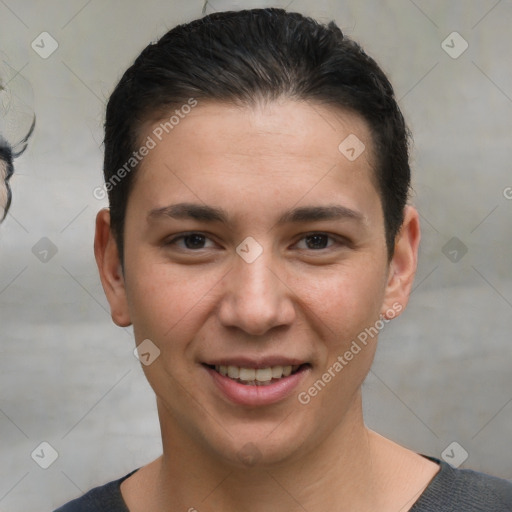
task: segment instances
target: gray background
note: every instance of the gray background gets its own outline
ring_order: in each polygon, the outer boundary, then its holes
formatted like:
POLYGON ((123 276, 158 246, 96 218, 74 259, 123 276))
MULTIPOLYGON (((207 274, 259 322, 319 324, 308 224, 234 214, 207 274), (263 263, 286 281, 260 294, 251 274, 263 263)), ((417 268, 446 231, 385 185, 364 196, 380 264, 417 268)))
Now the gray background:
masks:
MULTIPOLYGON (((0 0, 0 50, 8 56, 9 64, 33 85, 37 127, 27 153, 17 161, 12 211, 0 229, 0 511, 23 512, 50 510, 93 486, 121 476, 158 456, 161 450, 154 397, 132 352, 134 344, 130 330, 113 326, 94 263, 92 244, 95 213, 107 203, 94 198, 93 189, 101 184, 103 104, 122 73, 143 48, 174 25, 201 16, 203 1, 49 1, 0 0), (31 453, 44 440, 57 450, 59 458, 45 471, 32 460, 31 453), (54 54, 43 60, 30 45, 45 30, 60 44, 54 54), (44 236, 54 244, 45 261, 40 251, 50 247, 44 236)), ((235 2, 213 0, 205 12, 243 7, 285 6, 327 22, 333 18, 348 35, 360 42, 389 75, 414 136, 414 193, 412 200, 422 215, 423 238, 417 278, 409 309, 382 332, 375 364, 364 386, 367 424, 379 432, 417 451, 439 457, 450 443, 457 441, 469 455, 463 466, 512 479, 512 350, 510 333, 512 329, 512 199, 511 138, 512 100, 512 1, 426 0, 235 2), (440 44, 455 30, 470 44, 459 58, 450 57, 440 44)), ((457 446, 450 454, 459 459, 463 453, 457 446)))

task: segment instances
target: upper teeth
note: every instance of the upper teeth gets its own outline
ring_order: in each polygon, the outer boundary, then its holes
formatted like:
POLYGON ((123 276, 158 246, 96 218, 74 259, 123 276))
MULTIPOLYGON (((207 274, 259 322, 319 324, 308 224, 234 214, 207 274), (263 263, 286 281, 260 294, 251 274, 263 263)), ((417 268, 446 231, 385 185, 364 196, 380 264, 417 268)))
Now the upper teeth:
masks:
POLYGON ((268 382, 273 379, 277 379, 289 376, 294 371, 298 369, 300 365, 275 366, 271 367, 257 369, 232 366, 228 366, 221 365, 214 368, 222 375, 234 379, 239 379, 243 381, 251 381, 268 382))

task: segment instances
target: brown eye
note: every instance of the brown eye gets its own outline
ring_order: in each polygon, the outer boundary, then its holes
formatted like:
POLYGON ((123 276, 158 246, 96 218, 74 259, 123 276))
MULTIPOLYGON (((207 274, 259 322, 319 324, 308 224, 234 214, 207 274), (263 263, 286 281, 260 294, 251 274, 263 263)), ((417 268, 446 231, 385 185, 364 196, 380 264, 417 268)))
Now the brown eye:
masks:
POLYGON ((193 234, 192 235, 188 235, 183 237, 183 242, 184 240, 185 246, 189 249, 198 249, 203 248, 205 242, 205 238, 203 235, 193 234))
POLYGON ((333 244, 334 238, 324 233, 313 233, 302 238, 299 242, 299 249, 320 250, 326 249, 330 248, 333 244))
POLYGON ((316 235, 312 235, 305 238, 306 242, 306 245, 311 249, 323 249, 327 247, 328 242, 329 238, 327 235, 319 234, 314 234, 316 235))
POLYGON ((188 233, 175 237, 164 245, 172 246, 176 246, 181 249, 190 250, 194 250, 207 249, 212 246, 205 246, 208 240, 211 240, 202 233, 188 233))

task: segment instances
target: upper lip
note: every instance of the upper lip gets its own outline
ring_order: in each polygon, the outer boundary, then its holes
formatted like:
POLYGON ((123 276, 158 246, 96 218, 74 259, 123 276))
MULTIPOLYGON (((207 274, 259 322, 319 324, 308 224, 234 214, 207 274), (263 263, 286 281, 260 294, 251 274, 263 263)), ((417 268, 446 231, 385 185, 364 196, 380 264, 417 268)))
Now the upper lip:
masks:
POLYGON ((283 356, 275 356, 257 357, 251 358, 241 356, 243 357, 216 358, 206 361, 203 364, 210 366, 234 366, 238 367, 259 369, 277 366, 299 366, 306 363, 306 361, 302 359, 291 358, 283 356))

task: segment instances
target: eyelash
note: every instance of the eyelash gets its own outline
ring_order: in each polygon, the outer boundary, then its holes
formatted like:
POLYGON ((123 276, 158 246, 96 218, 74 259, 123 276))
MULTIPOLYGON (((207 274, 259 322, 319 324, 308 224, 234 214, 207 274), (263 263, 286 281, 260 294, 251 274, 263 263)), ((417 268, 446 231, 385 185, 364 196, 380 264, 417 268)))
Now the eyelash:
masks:
MULTIPOLYGON (((343 238, 332 235, 328 233, 320 232, 312 232, 306 234, 302 236, 297 243, 301 241, 318 235, 327 237, 327 238, 332 240, 339 245, 343 246, 347 246, 349 244, 347 240, 343 240, 343 238)), ((177 245, 177 241, 183 240, 194 235, 203 237, 207 240, 212 240, 202 232, 189 232, 177 236, 167 242, 163 245, 168 246, 177 245)), ((329 250, 335 244, 331 244, 331 245, 325 248, 317 249, 300 249, 303 250, 310 250, 314 252, 317 252, 329 250)), ((207 248, 200 248, 195 250, 187 248, 180 248, 185 251, 198 252, 207 248)))

